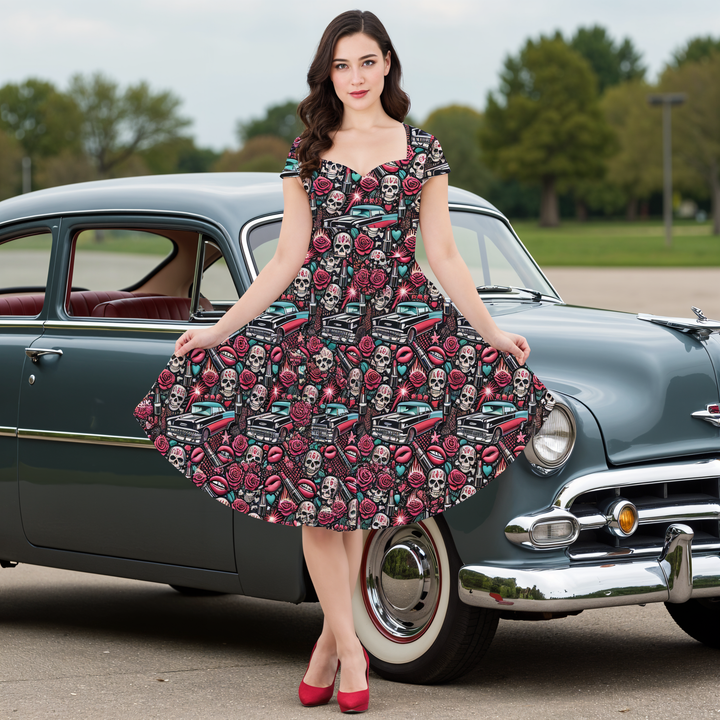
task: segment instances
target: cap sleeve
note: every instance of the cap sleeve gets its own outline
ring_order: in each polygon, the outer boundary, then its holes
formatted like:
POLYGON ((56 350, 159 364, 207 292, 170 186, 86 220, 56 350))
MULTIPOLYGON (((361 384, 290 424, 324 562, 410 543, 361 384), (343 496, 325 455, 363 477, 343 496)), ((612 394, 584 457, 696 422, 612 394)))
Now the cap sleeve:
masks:
POLYGON ((293 177, 299 177, 300 166, 297 157, 297 152, 300 142, 300 137, 297 137, 293 143, 287 157, 285 166, 283 170, 280 174, 280 178, 293 177))
POLYGON ((444 155, 441 145, 435 136, 432 136, 428 143, 427 157, 424 166, 423 183, 428 179, 435 176, 450 173, 450 167, 444 155))

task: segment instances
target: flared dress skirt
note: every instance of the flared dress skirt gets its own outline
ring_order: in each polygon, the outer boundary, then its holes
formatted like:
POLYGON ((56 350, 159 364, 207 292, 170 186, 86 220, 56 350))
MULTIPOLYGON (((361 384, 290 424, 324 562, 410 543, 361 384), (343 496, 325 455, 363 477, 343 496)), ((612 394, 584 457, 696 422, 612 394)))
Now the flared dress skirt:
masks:
MULTIPOLYGON (((414 256, 422 188, 425 180, 450 170, 437 138, 406 124, 407 157, 380 165, 364 176, 341 164, 323 160, 319 170, 303 182, 312 209, 313 227, 307 259, 294 280, 268 309, 216 347, 171 358, 133 413, 147 435, 168 461, 192 483, 218 501, 252 517, 277 524, 319 526, 338 531, 382 528, 421 521, 468 499, 502 473, 514 461, 548 417, 554 399, 528 366, 489 345, 422 271, 414 256)), ((293 143, 282 177, 299 176, 298 139, 293 143)))

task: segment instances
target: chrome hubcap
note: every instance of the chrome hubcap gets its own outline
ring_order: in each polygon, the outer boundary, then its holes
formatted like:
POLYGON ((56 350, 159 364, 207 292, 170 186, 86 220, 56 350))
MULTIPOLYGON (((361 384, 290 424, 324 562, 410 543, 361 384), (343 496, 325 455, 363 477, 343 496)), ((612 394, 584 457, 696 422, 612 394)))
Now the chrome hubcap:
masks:
POLYGON ((440 592, 440 577, 439 566, 433 543, 420 525, 409 525, 398 528, 392 528, 375 533, 370 541, 366 560, 364 586, 368 610, 374 623, 384 634, 401 642, 410 640, 423 633, 433 618, 436 610, 440 592))

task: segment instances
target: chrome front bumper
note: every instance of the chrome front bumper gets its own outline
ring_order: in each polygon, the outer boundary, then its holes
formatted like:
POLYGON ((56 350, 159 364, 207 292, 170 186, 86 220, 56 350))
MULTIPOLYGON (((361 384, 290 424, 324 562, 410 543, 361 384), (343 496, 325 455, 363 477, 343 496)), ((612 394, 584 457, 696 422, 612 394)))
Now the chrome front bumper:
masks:
POLYGON ((547 569, 517 569, 484 565, 466 565, 459 572, 459 597, 466 604, 489 609, 531 612, 567 612, 596 608, 657 602, 685 602, 691 598, 720 596, 720 555, 703 555, 692 558, 693 531, 688 525, 674 524, 668 527, 662 554, 657 558, 632 561, 604 562, 600 564, 547 569))

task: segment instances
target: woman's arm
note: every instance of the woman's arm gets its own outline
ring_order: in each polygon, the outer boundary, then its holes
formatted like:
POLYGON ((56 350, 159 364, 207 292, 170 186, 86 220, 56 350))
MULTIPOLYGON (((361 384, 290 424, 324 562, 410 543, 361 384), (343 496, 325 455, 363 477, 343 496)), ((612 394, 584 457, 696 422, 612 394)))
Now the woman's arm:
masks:
POLYGON ((523 336, 503 331, 497 326, 480 297, 466 263, 460 255, 454 240, 448 205, 448 175, 440 175, 424 181, 420 206, 420 227, 426 252, 430 266, 443 288, 452 288, 452 300, 471 326, 476 329, 487 343, 499 350, 512 353, 523 365, 530 353, 529 345, 523 336))
POLYGON ((244 294, 216 324, 209 328, 190 328, 176 342, 175 355, 184 355, 191 349, 212 347, 218 344, 266 310, 289 285, 306 259, 312 230, 312 217, 307 195, 299 179, 293 177, 283 179, 284 214, 276 252, 244 294))

